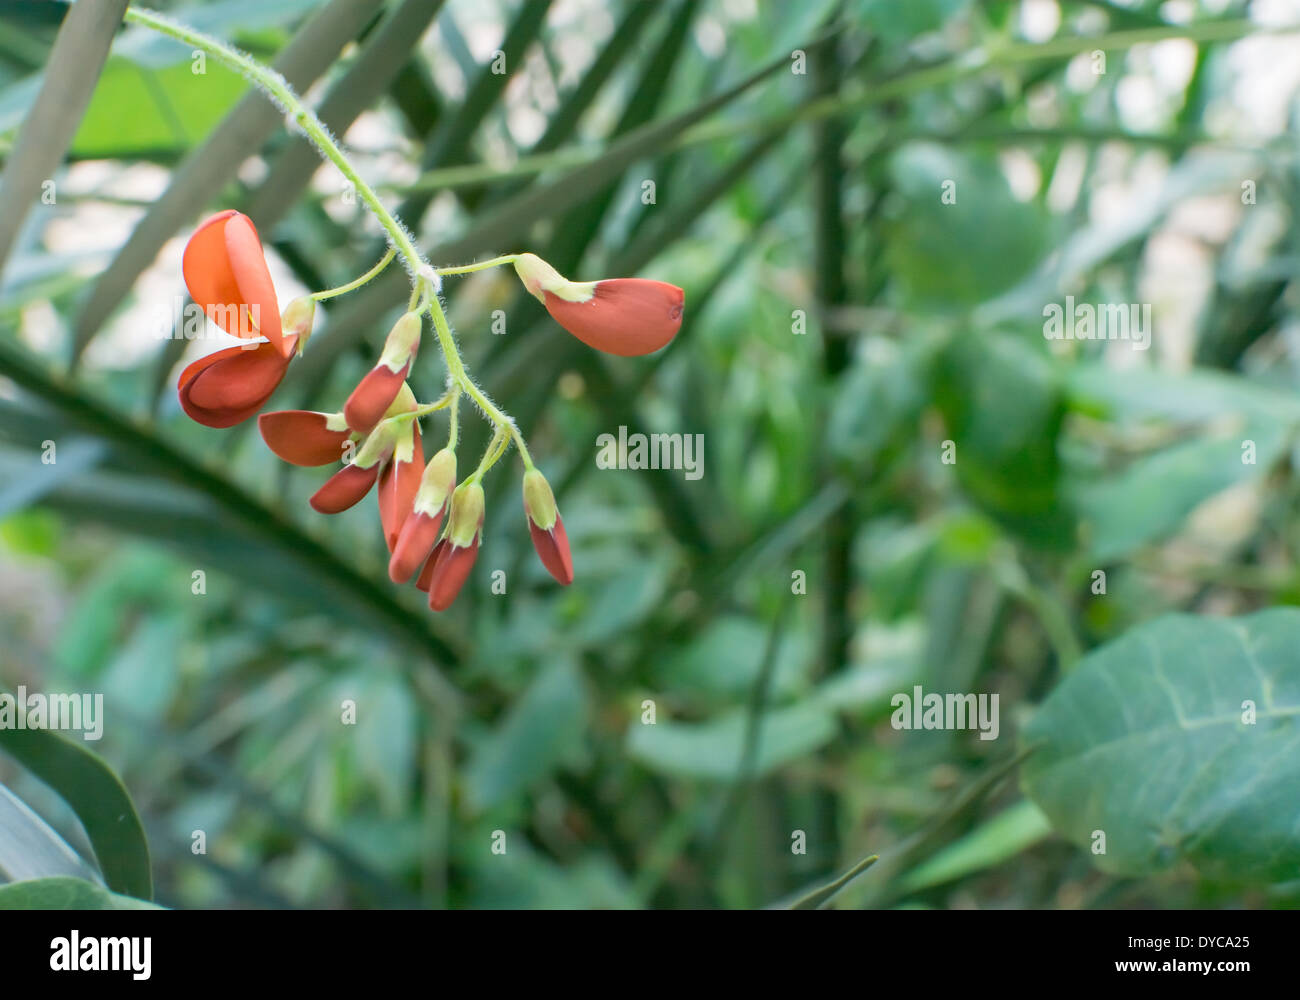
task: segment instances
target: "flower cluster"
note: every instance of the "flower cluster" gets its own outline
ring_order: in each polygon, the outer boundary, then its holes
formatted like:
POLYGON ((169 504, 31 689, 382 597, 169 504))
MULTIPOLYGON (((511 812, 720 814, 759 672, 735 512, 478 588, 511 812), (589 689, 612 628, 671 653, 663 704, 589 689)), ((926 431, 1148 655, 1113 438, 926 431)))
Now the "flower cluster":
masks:
MULTIPOLYGON (((532 542, 545 568, 564 586, 575 578, 568 539, 550 484, 534 464, 514 423, 478 392, 458 361, 449 367, 446 393, 437 401, 420 405, 406 381, 420 343, 425 310, 450 340, 437 296, 441 274, 458 274, 508 262, 561 327, 591 347, 620 356, 646 355, 667 345, 680 328, 685 294, 677 286, 639 278, 572 283, 536 255, 525 253, 418 277, 410 308, 395 323, 373 368, 361 379, 338 413, 292 410, 262 413, 257 424, 268 447, 282 460, 302 467, 343 463, 310 498, 313 509, 331 515, 354 506, 376 487, 382 531, 390 554, 389 575, 399 585, 414 578, 435 611, 448 608, 462 589, 477 557, 486 510, 481 478, 514 441, 524 462, 523 503, 532 542), (457 484, 458 407, 462 394, 469 394, 497 429, 475 473, 457 484), (443 408, 450 413, 449 443, 425 462, 420 419, 443 408)), ((230 209, 212 216, 200 225, 184 250, 183 273, 192 298, 218 326, 249 343, 215 352, 186 367, 177 383, 181 407, 197 422, 216 429, 235 425, 258 413, 281 382, 293 358, 303 353, 311 333, 316 302, 361 284, 293 299, 281 313, 258 234, 249 218, 230 209)), ((362 281, 374 276, 391 258, 391 254, 362 281)))

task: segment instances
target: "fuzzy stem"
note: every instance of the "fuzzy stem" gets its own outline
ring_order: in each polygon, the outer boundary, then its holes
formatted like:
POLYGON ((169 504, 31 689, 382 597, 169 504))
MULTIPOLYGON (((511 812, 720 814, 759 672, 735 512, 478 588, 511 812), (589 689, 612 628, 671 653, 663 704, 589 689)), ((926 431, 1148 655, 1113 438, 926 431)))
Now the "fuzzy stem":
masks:
POLYGON ((391 246, 386 254, 372 269, 353 281, 338 287, 314 293, 309 297, 315 301, 321 301, 347 293, 363 286, 383 271, 395 256, 395 251, 391 246))
MULTIPOLYGON (((305 105, 282 75, 226 44, 151 10, 133 6, 125 14, 125 21, 157 31, 193 48, 201 50, 242 75, 268 95, 324 156, 339 169, 386 232, 394 251, 401 256, 412 279, 412 309, 423 309, 426 295, 451 381, 473 399, 491 422, 514 439, 528 469, 533 467, 521 435, 512 418, 494 405, 468 375, 452 335, 439 298, 425 276, 437 273, 422 256, 406 229, 394 218, 367 183, 362 179, 314 112, 305 105)), ((509 257, 482 264, 506 263, 509 257)), ((452 269, 450 273, 465 273, 464 269, 452 269)))

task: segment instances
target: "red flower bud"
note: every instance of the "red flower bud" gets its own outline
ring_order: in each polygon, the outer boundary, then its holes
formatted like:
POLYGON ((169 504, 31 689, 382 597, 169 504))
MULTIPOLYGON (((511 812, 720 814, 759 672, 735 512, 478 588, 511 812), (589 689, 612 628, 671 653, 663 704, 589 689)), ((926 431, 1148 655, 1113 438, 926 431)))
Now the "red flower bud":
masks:
POLYGON ((484 513, 483 488, 474 481, 458 487, 452 496, 448 526, 444 537, 435 550, 433 568, 429 577, 430 607, 436 611, 443 611, 452 604, 462 588, 477 557, 481 538, 484 513))
POLYGON ((345 444, 353 437, 341 414, 331 414, 301 410, 290 410, 265 413, 258 418, 259 429, 268 447, 282 460, 298 466, 320 466, 341 460, 345 444))
POLYGON ((233 209, 213 215, 200 224, 185 248, 182 263, 184 278, 192 298, 211 319, 232 335, 246 339, 265 337, 282 356, 288 357, 294 346, 282 333, 280 312, 274 287, 256 229, 248 217, 233 209))
POLYGON ((454 453, 447 449, 443 449, 430 459, 413 502, 411 514, 404 521, 392 551, 389 567, 390 578, 396 583, 404 583, 424 565, 427 571, 421 573, 422 589, 428 591, 427 576, 432 574, 431 551, 434 547, 452 491, 455 487, 456 465, 454 453))
POLYGON ((566 586, 572 583, 574 576, 569 544, 565 529, 548 482, 538 470, 530 469, 524 476, 523 495, 530 533, 534 546, 544 566, 559 583, 566 586))
MULTIPOLYGON (((178 382, 178 395, 183 409, 195 421, 213 428, 230 427, 247 419, 257 413, 273 393, 284 377, 291 355, 283 355, 268 342, 255 345, 232 347, 215 352, 192 363, 183 371, 178 382)), ((292 351, 293 337, 288 342, 292 351)))
POLYGON ((414 419, 406 421, 406 427, 400 431, 392 458, 385 465, 379 479, 378 500, 382 528, 388 550, 392 553, 404 523, 411 515, 414 501, 425 468, 420 430, 414 419))
POLYGON ((380 359, 355 388, 347 400, 343 411, 350 427, 359 433, 366 434, 382 419, 397 396, 405 380, 418 348, 421 329, 420 315, 412 312, 403 315, 389 333, 380 359))

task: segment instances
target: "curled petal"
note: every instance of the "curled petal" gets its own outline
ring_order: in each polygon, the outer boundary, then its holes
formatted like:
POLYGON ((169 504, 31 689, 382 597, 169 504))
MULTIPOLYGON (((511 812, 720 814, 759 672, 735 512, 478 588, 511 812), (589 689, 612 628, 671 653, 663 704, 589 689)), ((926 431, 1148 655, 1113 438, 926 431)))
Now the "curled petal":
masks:
MULTIPOLYGON (((426 567, 427 574, 431 575, 433 563, 430 555, 435 546, 446 507, 445 503, 433 516, 421 511, 415 511, 404 522, 393 549, 389 565, 389 575, 394 583, 402 584, 407 582, 422 566, 426 567)), ((421 581, 425 585, 419 588, 427 591, 428 587, 426 572, 421 572, 421 581)))
POLYGON ((367 434, 378 424, 394 401, 400 391, 410 367, 410 360, 400 370, 394 371, 383 363, 377 364, 361 381, 352 392, 345 404, 343 411, 349 427, 361 434, 367 434))
POLYGON ((435 562, 429 580, 430 608, 435 611, 443 611, 453 603, 465 583, 478 555, 479 543, 477 535, 472 545, 463 547, 454 545, 445 540, 439 544, 435 562))
POLYGON ((227 210, 210 217, 200 224, 184 250, 182 265, 185 281, 192 297, 216 323, 232 335, 244 338, 265 337, 281 355, 288 357, 293 347, 282 334, 280 313, 274 287, 256 229, 248 217, 234 210, 227 210))
POLYGON ((310 499, 311 506, 320 513, 329 514, 339 513, 353 506, 362 499, 374 484, 379 474, 379 463, 367 468, 363 468, 355 464, 349 464, 332 476, 310 499))
POLYGON ((388 549, 392 553, 404 523, 411 514, 424 469, 424 461, 419 427, 413 423, 412 451, 405 461, 399 448, 385 466, 379 480, 378 499, 382 528, 388 549))
POLYGON ((338 422, 337 415, 305 410, 288 410, 262 414, 258 421, 260 432, 271 451, 284 461, 300 466, 317 466, 326 465, 341 460, 344 446, 352 435, 345 425, 342 430, 330 428, 331 422, 338 422))
POLYGON ((545 531, 529 518, 528 525, 534 546, 544 566, 559 583, 566 586, 573 582, 574 576, 569 543, 562 519, 557 513, 555 522, 551 530, 545 531))
POLYGON ((282 355, 269 343, 261 343, 250 349, 241 346, 224 349, 193 362, 182 373, 178 383, 178 393, 182 407, 191 418, 207 426, 221 428, 235 425, 252 416, 260 409, 282 381, 291 357, 282 355))
POLYGON ((680 327, 684 306, 684 293, 681 288, 664 282, 635 278, 598 280, 592 284, 590 297, 584 301, 569 300, 548 290, 544 292, 545 307, 557 322, 585 344, 607 353, 623 356, 644 355, 660 349, 672 340, 680 327))

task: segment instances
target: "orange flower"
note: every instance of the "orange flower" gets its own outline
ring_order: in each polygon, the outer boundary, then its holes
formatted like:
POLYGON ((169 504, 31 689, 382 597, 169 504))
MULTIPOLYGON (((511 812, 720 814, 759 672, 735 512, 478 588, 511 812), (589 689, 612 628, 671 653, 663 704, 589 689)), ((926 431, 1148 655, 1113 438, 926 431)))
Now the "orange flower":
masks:
POLYGON ((526 471, 523 482, 523 500, 533 544, 544 566, 559 583, 567 586, 573 582, 574 576, 569 544, 565 529, 548 482, 538 470, 534 468, 526 471))
POLYGON ((636 278, 607 279, 593 282, 573 282, 564 278, 551 266, 534 255, 525 253, 518 256, 514 266, 526 288, 543 303, 553 318, 569 332, 588 345, 604 352, 621 356, 635 356, 651 353, 667 345, 679 331, 684 307, 684 292, 680 287, 659 281, 636 278))
POLYGON ((392 551, 389 567, 390 578, 396 583, 404 583, 424 565, 429 562, 456 479, 456 460, 453 452, 444 448, 432 457, 425 469, 409 515, 403 523, 392 551))
POLYGON ((347 426, 341 413, 330 414, 303 410, 288 410, 262 414, 258 420, 259 429, 268 447, 282 460, 298 466, 319 466, 338 461, 342 456, 345 445, 354 436, 347 426))
POLYGON ((187 244, 182 261, 184 278, 192 298, 211 319, 232 335, 246 339, 265 338, 280 355, 288 358, 295 344, 283 335, 277 297, 256 229, 248 217, 234 210, 227 210, 214 215, 202 222, 187 244))
MULTIPOLYGON (((281 382, 290 360, 268 342, 249 347, 239 346, 218 351, 192 363, 182 372, 178 384, 178 395, 183 409, 195 421, 213 428, 229 427, 244 421, 259 411, 281 382)), ((290 337, 286 341, 291 351, 296 338, 290 337)))
POLYGON ((452 495, 447 530, 430 557, 431 569, 426 567, 430 608, 436 611, 443 611, 452 604, 465 583, 478 555, 484 517, 484 496, 482 487, 476 481, 459 486, 452 495))

